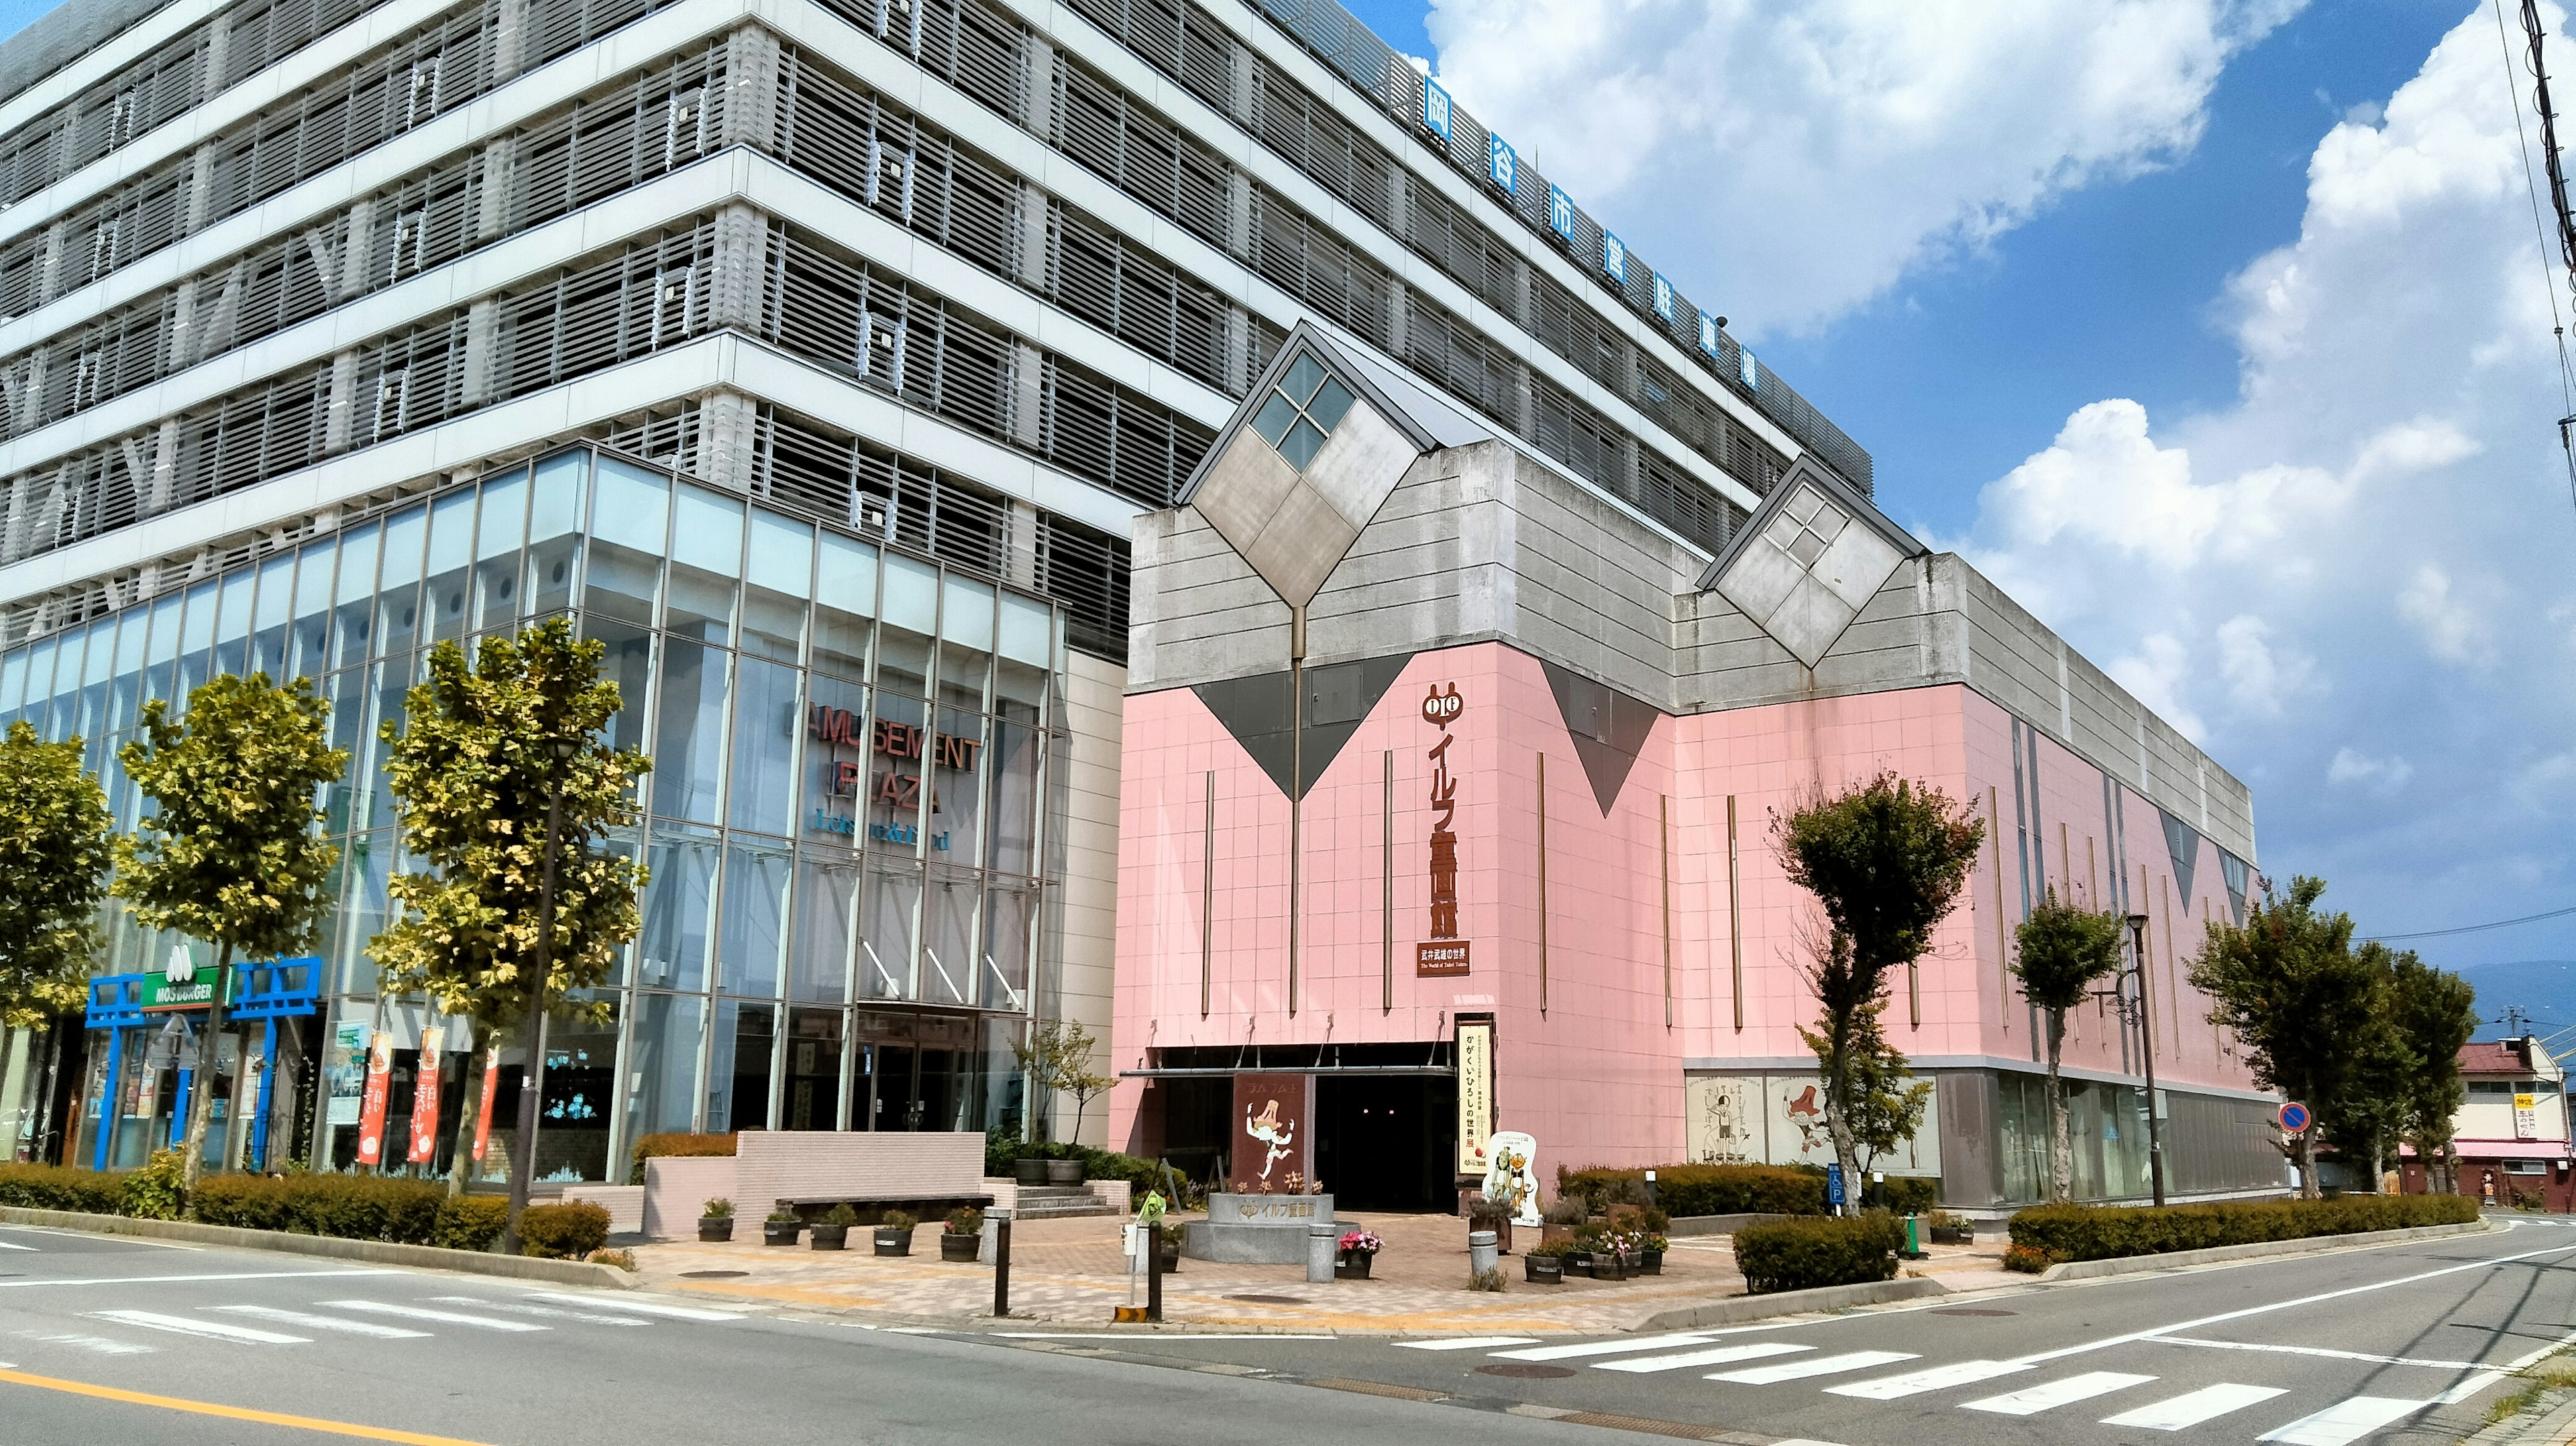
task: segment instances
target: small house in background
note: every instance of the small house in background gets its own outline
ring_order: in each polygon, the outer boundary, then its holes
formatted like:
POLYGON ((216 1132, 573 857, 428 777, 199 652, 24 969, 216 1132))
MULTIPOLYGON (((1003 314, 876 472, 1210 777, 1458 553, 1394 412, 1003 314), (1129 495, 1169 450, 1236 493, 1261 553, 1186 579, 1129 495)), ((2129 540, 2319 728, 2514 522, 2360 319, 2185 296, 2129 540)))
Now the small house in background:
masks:
MULTIPOLYGON (((2570 1122, 2564 1069, 2535 1038, 2527 1035, 2518 1039, 2472 1042, 2462 1047, 2459 1058, 2467 1094, 2453 1126, 2460 1192, 2510 1207, 2518 1197, 2535 1196, 2542 1207, 2558 1213, 2576 1209, 2576 1178, 2571 1178, 2570 1122)), ((2404 1191, 2419 1194, 2428 1188, 2424 1163, 2410 1152, 2402 1165, 2404 1191)))

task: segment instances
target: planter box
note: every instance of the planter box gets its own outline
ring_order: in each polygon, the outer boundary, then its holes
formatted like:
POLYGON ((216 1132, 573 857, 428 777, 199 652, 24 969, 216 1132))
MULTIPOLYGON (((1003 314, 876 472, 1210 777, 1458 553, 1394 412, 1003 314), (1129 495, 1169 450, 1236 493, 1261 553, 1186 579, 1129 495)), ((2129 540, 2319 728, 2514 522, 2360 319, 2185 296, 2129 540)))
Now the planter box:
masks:
POLYGON ((1048 1161, 1041 1157, 1023 1157, 1014 1162, 1014 1177, 1017 1184, 1024 1186, 1040 1186, 1046 1184, 1048 1161))
POLYGON ((1340 1252, 1334 1268, 1335 1280, 1370 1280, 1374 1253, 1340 1252))
POLYGON ((791 1247, 797 1244, 804 1227, 802 1221, 763 1221, 763 1245, 775 1247, 791 1247))
POLYGON ((1660 1276, 1665 1252, 1661 1250, 1647 1250, 1639 1253, 1636 1258, 1639 1262, 1638 1274, 1660 1276))
POLYGON ((1565 1276, 1589 1278, 1593 1275, 1592 1256, 1585 1252, 1568 1252, 1560 1258, 1561 1275, 1565 1276))
POLYGON ((731 1241, 734 1225, 734 1216, 701 1217, 698 1223, 698 1239, 704 1243, 722 1243, 731 1241))
POLYGON ((848 1226, 817 1224, 811 1227, 811 1247, 816 1250, 838 1251, 845 1248, 848 1226))
POLYGON ((1935 1226, 1930 1229, 1930 1243, 1950 1245, 1972 1245, 1974 1239, 1973 1230, 1969 1228, 1935 1226))
POLYGON ((913 1229, 894 1229, 878 1228, 873 1231, 873 1253, 880 1257, 904 1257, 909 1255, 913 1236, 913 1229))
POLYGON ((1564 1277, 1563 1262, 1561 1257, 1524 1256, 1525 1278, 1529 1283, 1557 1285, 1562 1283, 1564 1277))
POLYGON ((1167 1243, 1159 1246, 1159 1268, 1161 1273, 1167 1275, 1179 1273, 1181 1266, 1181 1246, 1177 1243, 1167 1243))
POLYGON ((1187 1221, 1184 1253, 1192 1258, 1230 1263, 1260 1263, 1302 1266, 1307 1260, 1308 1225, 1334 1220, 1332 1194, 1295 1196, 1221 1193, 1209 1196, 1207 1220, 1187 1221))
POLYGON ((1084 1184, 1084 1163, 1079 1160, 1048 1160, 1044 1162, 1045 1168, 1045 1184, 1052 1186, 1074 1186, 1084 1184))
POLYGON ((981 1240, 980 1234, 959 1234, 950 1232, 940 1235, 941 1257, 944 1262, 955 1263, 974 1263, 978 1258, 981 1240))
POLYGON ((1606 1252, 1596 1252, 1591 1256, 1592 1276, 1595 1280, 1613 1281, 1625 1280, 1633 1273, 1634 1257, 1606 1252))

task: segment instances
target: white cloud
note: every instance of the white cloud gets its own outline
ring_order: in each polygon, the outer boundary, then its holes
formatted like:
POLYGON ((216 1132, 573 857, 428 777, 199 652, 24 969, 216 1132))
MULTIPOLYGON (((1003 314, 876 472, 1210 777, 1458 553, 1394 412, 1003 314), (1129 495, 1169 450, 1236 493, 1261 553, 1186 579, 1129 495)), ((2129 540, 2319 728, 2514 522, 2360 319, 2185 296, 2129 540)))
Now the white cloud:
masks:
POLYGON ((1468 110, 1509 140, 1649 258, 1752 331, 1812 327, 1868 300, 1923 260, 1984 244, 2073 187, 2154 167, 2191 150, 2201 133, 2209 91, 2229 58, 2303 5, 2301 0, 1819 0, 1436 0, 1425 26, 1440 50, 1441 77, 1468 110))
POLYGON ((2328 767, 2327 774, 2328 782, 2337 786, 2358 785, 2382 795, 2393 793, 2411 777, 2414 771, 2412 764, 2402 757, 2370 758, 2347 746, 2338 750, 2328 767))
POLYGON ((2555 424, 2561 410, 2548 300, 2555 261, 2537 250, 2492 15, 2457 0, 2463 19, 2383 105, 2340 108, 2311 155, 2300 235, 2232 277, 2218 303, 2241 356, 2238 397, 2206 414, 2161 416, 2117 397, 2077 409, 2049 445, 1987 487, 1963 551, 2232 770, 2254 782, 2265 871, 2324 873, 2364 922, 2438 925, 2521 914, 2576 891, 2576 858, 2562 821, 2576 782, 2576 599, 2566 592, 2564 559, 2576 530, 2555 424))

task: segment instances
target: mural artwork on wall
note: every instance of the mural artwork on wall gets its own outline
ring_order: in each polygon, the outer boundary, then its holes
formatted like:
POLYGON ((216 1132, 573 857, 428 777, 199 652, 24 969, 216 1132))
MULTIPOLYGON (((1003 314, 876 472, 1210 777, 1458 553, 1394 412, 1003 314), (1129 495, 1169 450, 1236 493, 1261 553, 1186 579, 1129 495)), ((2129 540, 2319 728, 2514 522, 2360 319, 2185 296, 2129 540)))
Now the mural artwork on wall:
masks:
POLYGON ((1433 766, 1429 802, 1435 816, 1429 837, 1430 939, 1417 946, 1417 976, 1463 976, 1470 972, 1470 943, 1459 936, 1456 835, 1451 827, 1456 807, 1456 780, 1446 765, 1454 737, 1449 728, 1463 712, 1463 702, 1453 681, 1444 692, 1436 685, 1428 689, 1421 710, 1423 719, 1442 730, 1438 743, 1426 751, 1433 766))
POLYGON ((1232 1147, 1231 1172, 1238 1188, 1260 1193, 1301 1193, 1310 1179, 1312 1152, 1309 1124, 1313 1111, 1314 1076, 1306 1074, 1244 1073, 1234 1076, 1234 1112, 1238 1121, 1232 1147))
POLYGON ((1686 1086, 1686 1143, 1690 1160, 1696 1163, 1737 1164, 1760 1162, 1764 1156, 1760 1117, 1754 1113, 1752 1082, 1741 1078, 1701 1077, 1689 1079, 1686 1086))

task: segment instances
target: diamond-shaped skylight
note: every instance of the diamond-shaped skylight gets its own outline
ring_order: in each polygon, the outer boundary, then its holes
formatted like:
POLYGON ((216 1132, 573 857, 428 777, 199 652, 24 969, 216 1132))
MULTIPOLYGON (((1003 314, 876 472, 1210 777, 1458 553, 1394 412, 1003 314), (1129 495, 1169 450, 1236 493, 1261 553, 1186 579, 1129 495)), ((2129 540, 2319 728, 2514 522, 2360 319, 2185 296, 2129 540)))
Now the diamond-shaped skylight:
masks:
POLYGON ((1301 351, 1252 420, 1253 428, 1302 474, 1319 452, 1354 400, 1352 393, 1330 375, 1312 354, 1301 351))

